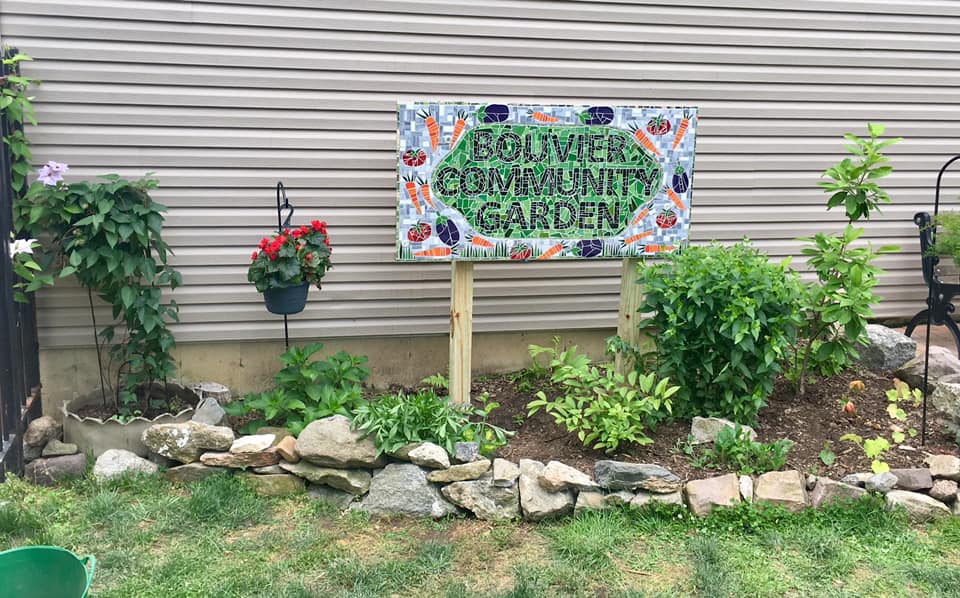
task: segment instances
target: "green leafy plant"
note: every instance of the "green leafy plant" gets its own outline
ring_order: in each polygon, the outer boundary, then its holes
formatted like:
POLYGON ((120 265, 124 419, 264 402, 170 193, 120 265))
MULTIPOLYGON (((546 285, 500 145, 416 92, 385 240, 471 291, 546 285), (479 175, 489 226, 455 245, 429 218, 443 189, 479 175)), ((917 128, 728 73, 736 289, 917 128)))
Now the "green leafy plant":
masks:
POLYGON ((537 399, 528 404, 528 417, 542 409, 553 417, 557 425, 564 427, 567 431, 576 433, 581 442, 595 449, 613 452, 624 443, 648 444, 653 442, 645 432, 671 411, 671 397, 678 391, 678 387, 669 385, 669 378, 658 379, 653 372, 642 376, 634 370, 625 376, 616 372, 611 364, 592 365, 589 358, 577 352, 576 346, 560 351, 559 339, 555 337, 553 347, 530 346, 529 351, 534 359, 543 354, 548 356, 552 372, 551 381, 559 386, 559 395, 551 401, 542 390, 536 394, 537 399))
POLYGON ((869 219, 872 213, 879 212, 879 205, 891 202, 888 194, 875 181, 891 174, 892 168, 880 150, 898 142, 900 138, 881 140, 885 127, 872 123, 868 125, 869 138, 860 138, 852 134, 843 135, 851 144, 846 146, 852 155, 824 172, 823 176, 831 180, 818 183, 830 195, 826 209, 843 206, 848 222, 841 234, 817 233, 814 237, 800 239, 808 243, 802 253, 808 257, 807 264, 816 273, 817 280, 809 285, 801 297, 804 320, 801 336, 804 340, 794 353, 787 376, 796 383, 798 396, 804 396, 809 371, 824 375, 835 374, 850 364, 858 355, 856 347, 865 337, 868 320, 873 314, 871 306, 880 299, 873 292, 882 270, 872 264, 878 255, 898 251, 897 246, 883 246, 875 250, 871 244, 855 245, 865 230, 853 224, 862 219, 869 219))
POLYGON ((888 464, 882 460, 883 454, 890 449, 890 442, 885 438, 880 436, 870 439, 865 439, 859 435, 852 433, 848 433, 840 437, 840 441, 846 441, 855 443, 863 449, 865 454, 868 458, 872 459, 871 468, 875 473, 887 472, 891 469, 888 464))
POLYGON ((722 246, 715 242, 707 246, 691 247, 665 261, 640 267, 640 281, 646 293, 639 311, 652 315, 640 321, 640 328, 655 341, 656 351, 648 357, 655 360, 657 373, 662 377, 669 375, 680 388, 674 401, 674 414, 681 416, 707 415, 723 417, 747 423, 753 421, 773 389, 774 380, 782 370, 781 363, 794 343, 801 320, 796 310, 796 300, 802 289, 797 275, 788 269, 788 262, 774 263, 745 240, 731 246, 722 246))
POLYGON ((412 394, 398 393, 373 399, 354 408, 354 426, 368 436, 372 435, 380 453, 391 453, 411 443, 420 442, 432 442, 443 447, 452 455, 455 442, 476 441, 481 445, 481 451, 485 454, 506 443, 508 432, 487 422, 489 414, 500 406, 483 395, 477 399, 482 404, 479 408, 468 405, 461 406, 451 403, 447 397, 438 395, 433 389, 425 389, 412 394))
POLYGON ((834 465, 836 459, 836 455, 831 449, 830 445, 830 441, 825 441, 822 449, 819 454, 820 461, 827 467, 834 465))
POLYGON ((366 356, 354 356, 342 351, 323 360, 314 360, 313 356, 323 348, 323 343, 316 342, 303 347, 293 346, 278 357, 284 366, 274 377, 276 388, 266 392, 249 394, 242 399, 224 406, 227 413, 236 417, 254 417, 241 428, 241 433, 252 433, 262 426, 272 425, 286 427, 293 435, 298 435, 306 425, 315 420, 337 414, 352 417, 354 409, 362 404, 362 384, 369 375, 366 356))
MULTIPOLYGON (((914 408, 922 403, 922 392, 918 389, 911 389, 908 384, 898 379, 894 379, 892 389, 885 391, 888 401, 887 412, 891 419, 901 422, 907 421, 907 414, 900 403, 911 403, 914 408)), ((876 473, 890 471, 889 465, 881 458, 891 447, 890 441, 882 436, 877 436, 871 439, 866 439, 856 434, 850 433, 841 436, 840 440, 854 443, 861 447, 868 458, 872 459, 871 468, 876 473)), ((905 432, 896 426, 891 435, 892 443, 899 444, 905 441, 908 435, 912 438, 918 434, 915 428, 910 428, 905 432)))
POLYGON ((786 463, 787 455, 794 445, 792 441, 783 439, 768 443, 764 443, 752 440, 749 431, 738 424, 734 427, 726 426, 719 431, 712 447, 699 451, 689 443, 681 451, 689 456, 693 467, 708 469, 732 469, 743 475, 754 475, 782 469, 786 463))

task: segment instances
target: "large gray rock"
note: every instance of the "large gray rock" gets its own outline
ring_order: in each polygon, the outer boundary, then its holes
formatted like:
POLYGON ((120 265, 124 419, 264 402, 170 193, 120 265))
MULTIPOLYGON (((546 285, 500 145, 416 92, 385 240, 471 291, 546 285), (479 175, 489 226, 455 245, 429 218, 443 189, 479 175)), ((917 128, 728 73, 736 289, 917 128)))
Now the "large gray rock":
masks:
POLYGON ((356 498, 354 494, 346 492, 324 485, 313 485, 308 485, 307 494, 309 498, 323 502, 333 506, 341 511, 346 510, 356 498))
POLYGON ((886 494, 886 507, 890 509, 901 507, 905 509, 912 520, 923 522, 942 516, 951 514, 950 509, 943 503, 924 494, 901 490, 893 490, 886 494))
POLYGON ((453 463, 467 463, 484 458, 480 455, 480 446, 478 442, 458 442, 454 444, 454 448, 453 463))
POLYGON ((932 498, 948 504, 955 501, 958 490, 958 482, 946 479, 939 479, 934 482, 928 493, 932 498))
POLYGON ((186 484, 198 481, 219 473, 230 471, 226 468, 208 466, 198 462, 195 462, 170 468, 165 473, 164 477, 169 481, 173 483, 186 484))
POLYGON ((945 417, 948 428, 955 432, 960 433, 960 374, 953 374, 938 379, 935 387, 930 395, 930 401, 934 408, 941 412, 945 417))
POLYGON ((860 355, 859 363, 865 368, 880 371, 894 371, 916 357, 917 345, 915 341, 899 332, 878 324, 867 324, 867 346, 857 347, 860 355))
POLYGON ((23 444, 24 460, 29 461, 40 457, 44 448, 49 441, 60 438, 62 434, 62 425, 53 418, 49 416, 42 416, 31 421, 28 425, 23 437, 23 444))
POLYGON ((263 496, 286 496, 303 493, 305 488, 305 483, 302 478, 289 474, 273 474, 261 475, 243 472, 237 475, 242 480, 257 493, 263 496))
POLYGON ((278 465, 286 471, 305 479, 315 484, 323 484, 356 495, 360 495, 368 491, 371 483, 372 476, 368 469, 355 469, 351 470, 321 467, 302 461, 295 464, 282 462, 278 465))
POLYGON ((302 459, 318 465, 342 468, 363 468, 372 469, 381 466, 383 461, 379 455, 373 439, 369 436, 364 438, 362 432, 353 429, 351 421, 342 415, 336 415, 309 423, 297 438, 296 449, 302 459))
POLYGON ((875 492, 885 494, 891 491, 897 484, 897 477, 890 472, 882 472, 874 475, 867 479, 864 485, 865 489, 870 492, 875 492))
POLYGON ((227 414, 218 401, 211 396, 200 399, 195 409, 192 421, 213 426, 219 426, 224 424, 227 418, 227 414))
POLYGON ((539 483, 548 491, 553 492, 557 492, 565 490, 594 490, 599 489, 598 483, 592 481, 588 475, 574 468, 557 461, 551 461, 547 463, 539 477, 539 483))
POLYGON ((765 473, 758 477, 754 493, 754 502, 766 502, 782 506, 789 511, 797 512, 807 506, 806 482, 802 474, 794 470, 790 471, 777 471, 765 473))
POLYGON ((192 421, 181 423, 157 424, 145 429, 141 437, 142 443, 155 453, 173 459, 182 463, 190 463, 198 461, 203 453, 210 451, 227 451, 234 441, 234 433, 230 428, 222 426, 212 426, 192 421))
POLYGON ((449 456, 444 448, 430 442, 423 442, 414 446, 407 451, 406 459, 419 466, 431 469, 445 469, 451 467, 449 456))
POLYGON ((629 504, 635 507, 641 507, 648 504, 655 503, 682 505, 683 501, 681 491, 677 491, 672 493, 662 494, 652 493, 643 491, 639 491, 631 500, 629 504))
POLYGON ((812 508, 820 508, 834 502, 853 499, 857 499, 867 494, 866 490, 860 487, 841 482, 837 482, 828 478, 823 477, 819 477, 815 486, 810 496, 810 500, 812 508))
MULTIPOLYGON (((602 510, 617 506, 629 505, 635 497, 634 493, 623 490, 610 493, 606 493, 596 490, 586 490, 578 493, 574 509, 574 515, 586 510, 602 510)), ((655 495, 658 496, 670 496, 668 495, 655 495)))
POLYGON ((707 516, 715 506, 731 506, 741 502, 738 476, 733 473, 706 479, 688 481, 684 487, 684 492, 687 504, 693 513, 699 516, 707 516))
POLYGON ((933 486, 933 481, 930 470, 925 468, 912 468, 908 469, 893 469, 889 472, 897 477, 896 489, 913 491, 926 490, 933 486))
POLYGON ((867 480, 868 480, 875 475, 871 472, 859 472, 857 473, 849 474, 843 477, 840 481, 846 484, 863 488, 867 480))
POLYGON ((942 478, 956 481, 960 481, 960 458, 952 455, 944 455, 931 455, 924 460, 928 466, 931 474, 934 478, 942 478))
POLYGON ((461 481, 474 480, 479 478, 490 469, 491 464, 489 460, 485 459, 451 466, 447 469, 431 471, 427 476, 428 481, 436 483, 449 483, 461 481))
POLYGON ((122 449, 110 449, 98 456, 93 469, 93 474, 95 478, 102 481, 130 473, 131 474, 142 473, 151 475, 158 473, 158 466, 152 462, 130 451, 122 449))
POLYGON ((35 459, 26 465, 24 474, 27 480, 37 485, 50 486, 63 479, 80 477, 84 474, 86 467, 86 457, 82 453, 64 456, 35 459))
POLYGON ((219 383, 210 381, 195 383, 190 385, 190 389, 194 391, 200 399, 209 397, 215 399, 221 405, 227 404, 232 402, 232 394, 229 388, 219 383))
POLYGON ((391 463, 374 474, 369 491, 358 508, 376 516, 386 516, 401 515, 415 517, 425 517, 440 518, 456 513, 456 507, 442 497, 436 486, 427 481, 426 471, 418 466, 410 463, 391 463))
MULTIPOLYGON (((929 381, 931 390, 938 386, 938 381, 948 376, 960 374, 960 361, 953 350, 931 344, 929 356, 929 381)), ((925 356, 922 354, 910 360, 895 372, 896 376, 914 388, 922 388, 925 356)))
POLYGON ((519 463, 520 473, 519 481, 520 501, 521 509, 525 518, 530 521, 538 521, 553 517, 557 517, 569 514, 573 511, 575 503, 575 495, 573 491, 550 492, 543 488, 539 482, 539 478, 545 466, 541 462, 525 459, 521 459, 519 463))
POLYGON ((271 434, 260 434, 254 435, 242 436, 234 440, 228 451, 235 454, 246 453, 253 453, 262 452, 268 449, 274 445, 275 435, 271 434))
POLYGON ((500 487, 493 484, 492 477, 488 475, 478 480, 456 482, 443 487, 441 492, 449 501, 473 513, 480 520, 509 520, 518 518, 520 514, 519 499, 520 495, 518 486, 506 487, 500 487))
POLYGON ((658 465, 633 463, 608 460, 598 460, 595 465, 595 479, 601 487, 611 490, 645 490, 658 493, 671 493, 680 490, 682 484, 680 478, 668 470, 658 465))
POLYGON ((56 438, 53 438, 45 445, 40 456, 47 457, 52 457, 76 454, 80 451, 77 445, 72 443, 65 443, 56 438))
MULTIPOLYGON (((725 427, 735 428, 736 423, 726 419, 714 417, 702 417, 696 416, 692 419, 690 434, 693 437, 691 443, 696 445, 715 442, 718 433, 725 427)), ((757 436, 756 432, 749 426, 741 425, 741 429, 747 430, 751 440, 756 440, 757 436)))
POLYGON ((222 467, 240 469, 266 467, 279 464, 279 456, 273 449, 269 451, 242 453, 218 452, 208 452, 201 455, 200 460, 202 464, 214 467, 222 467))
POLYGON ((520 473, 519 467, 515 464, 502 458, 495 458, 493 461, 492 471, 493 481, 494 485, 502 487, 510 487, 514 485, 519 477, 520 473))

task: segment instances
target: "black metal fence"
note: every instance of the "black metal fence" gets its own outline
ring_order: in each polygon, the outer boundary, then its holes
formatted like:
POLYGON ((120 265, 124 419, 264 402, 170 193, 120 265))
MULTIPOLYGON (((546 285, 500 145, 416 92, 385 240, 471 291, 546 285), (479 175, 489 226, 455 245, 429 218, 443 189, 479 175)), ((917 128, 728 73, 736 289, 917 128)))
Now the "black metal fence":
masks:
MULTIPOLYGON (((29 421, 41 414, 39 360, 39 348, 36 331, 35 306, 31 293, 28 303, 15 302, 13 285, 15 280, 9 250, 13 221, 13 204, 16 197, 11 178, 11 157, 6 144, 0 144, 0 482, 7 472, 23 474, 23 434, 29 421)), ((5 138, 12 132, 16 124, 9 121, 0 114, 0 135, 5 138)), ((0 64, 0 78, 10 74, 6 66, 0 64)), ((15 55, 16 49, 6 49, 4 57, 15 55)))

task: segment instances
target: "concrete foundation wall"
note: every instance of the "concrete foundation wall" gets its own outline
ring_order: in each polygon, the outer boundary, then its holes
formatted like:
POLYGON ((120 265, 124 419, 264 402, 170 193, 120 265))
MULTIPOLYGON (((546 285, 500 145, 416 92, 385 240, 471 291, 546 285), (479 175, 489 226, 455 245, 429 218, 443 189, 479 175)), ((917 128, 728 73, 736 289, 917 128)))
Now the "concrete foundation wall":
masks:
MULTIPOLYGON (((281 367, 277 357, 284 350, 282 341, 272 342, 220 342, 183 344, 175 350, 180 384, 211 380, 230 386, 235 396, 271 387, 272 377, 281 367)), ((344 350, 352 354, 368 355, 371 373, 369 384, 377 388, 385 388, 391 385, 413 385, 425 377, 448 369, 449 340, 446 335, 405 337, 319 339, 326 345, 320 355, 324 356, 344 350)), ((531 344, 548 345, 554 335, 560 336, 564 345, 575 344, 594 358, 602 358, 605 348, 605 339, 615 333, 614 329, 547 332, 481 333, 473 336, 473 375, 519 370, 531 364, 527 347, 531 344)), ((96 388, 100 385, 96 355, 93 349, 48 349, 41 350, 41 375, 43 387, 43 413, 59 418, 59 406, 65 401, 96 388)))

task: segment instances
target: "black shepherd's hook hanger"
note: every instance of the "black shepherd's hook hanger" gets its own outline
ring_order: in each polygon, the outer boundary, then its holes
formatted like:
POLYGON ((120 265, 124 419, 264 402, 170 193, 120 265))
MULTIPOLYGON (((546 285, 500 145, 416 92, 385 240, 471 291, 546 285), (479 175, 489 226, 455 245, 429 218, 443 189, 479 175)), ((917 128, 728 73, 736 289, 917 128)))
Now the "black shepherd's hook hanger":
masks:
POLYGON ((278 231, 282 230, 286 227, 289 227, 295 210, 293 205, 289 201, 283 183, 278 181, 277 186, 277 205, 278 231), (282 210, 289 210, 285 218, 282 218, 282 210))

